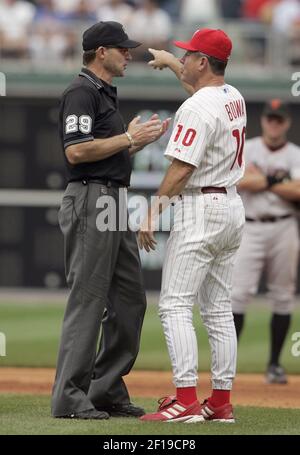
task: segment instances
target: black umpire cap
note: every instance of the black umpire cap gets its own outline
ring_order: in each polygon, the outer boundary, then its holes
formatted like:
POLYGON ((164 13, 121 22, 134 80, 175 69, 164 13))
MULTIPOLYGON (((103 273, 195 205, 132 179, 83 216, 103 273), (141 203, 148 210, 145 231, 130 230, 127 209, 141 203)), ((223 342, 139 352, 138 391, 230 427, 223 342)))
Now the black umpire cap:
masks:
POLYGON ((265 104, 263 111, 263 116, 269 117, 270 116, 279 117, 283 119, 286 119, 290 117, 290 112, 287 104, 282 101, 283 100, 277 99, 273 99, 271 100, 265 104))
POLYGON ((110 46, 122 48, 135 48, 141 45, 141 43, 133 40, 130 40, 124 29, 123 25, 117 22, 113 21, 102 21, 95 24, 88 29, 83 33, 83 40, 82 45, 84 51, 94 50, 101 46, 110 46))

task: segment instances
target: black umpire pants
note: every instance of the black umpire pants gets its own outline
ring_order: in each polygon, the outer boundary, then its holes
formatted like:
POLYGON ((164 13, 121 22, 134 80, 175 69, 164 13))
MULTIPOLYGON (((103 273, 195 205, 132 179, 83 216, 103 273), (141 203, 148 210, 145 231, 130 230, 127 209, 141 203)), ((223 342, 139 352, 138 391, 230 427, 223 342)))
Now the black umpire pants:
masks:
POLYGON ((140 336, 146 305, 146 301, 142 281, 140 261, 135 233, 128 230, 113 230, 99 231, 99 215, 108 214, 112 222, 119 223, 119 212, 123 213, 124 226, 124 208, 127 226, 126 188, 108 187, 98 183, 71 182, 65 191, 59 215, 59 220, 65 243, 65 264, 67 283, 71 290, 64 318, 52 399, 52 415, 60 416, 113 404, 130 402, 128 391, 122 377, 130 372, 139 350, 140 336), (103 209, 103 201, 110 198, 108 209, 103 209), (101 323, 102 329, 98 352, 97 352, 101 323), (102 209, 96 208, 97 201, 101 203, 102 209))

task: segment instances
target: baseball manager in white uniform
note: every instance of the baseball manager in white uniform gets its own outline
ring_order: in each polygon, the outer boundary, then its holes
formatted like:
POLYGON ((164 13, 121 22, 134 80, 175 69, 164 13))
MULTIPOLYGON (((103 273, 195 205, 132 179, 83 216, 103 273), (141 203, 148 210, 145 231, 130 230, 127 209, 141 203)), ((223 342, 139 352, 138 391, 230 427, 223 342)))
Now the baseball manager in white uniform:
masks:
MULTIPOLYGON (((142 421, 182 421, 186 422, 212 420, 234 422, 230 393, 235 374, 237 345, 231 305, 231 284, 234 259, 241 240, 245 217, 242 201, 236 190, 236 184, 242 177, 244 172, 243 151, 246 127, 246 111, 245 102, 239 91, 224 81, 225 70, 232 48, 231 40, 222 30, 203 29, 196 31, 189 42, 174 42, 177 46, 187 51, 179 63, 173 55, 163 51, 156 51, 154 67, 169 66, 181 79, 192 96, 183 103, 176 114, 174 128, 165 155, 172 162, 157 193, 158 197, 177 198, 174 209, 174 224, 168 242, 163 272, 159 311, 172 365, 176 395, 162 399, 157 412, 143 416, 142 421), (203 322, 208 332, 212 357, 212 394, 201 406, 197 398, 196 391, 198 376, 198 348, 192 320, 194 304, 199 305, 203 322)), ((148 251, 156 247, 152 230, 162 206, 157 202, 152 205, 139 233, 139 245, 148 251)))
POLYGON ((263 270, 265 270, 269 298, 272 306, 272 314, 270 324, 270 354, 266 374, 266 382, 271 383, 279 383, 283 384, 287 382, 285 371, 279 362, 282 349, 289 329, 294 302, 294 297, 298 267, 299 245, 298 225, 295 215, 295 202, 300 200, 300 148, 287 140, 287 135, 291 122, 288 106, 275 98, 266 104, 261 120, 262 136, 246 141, 245 150, 246 171, 244 177, 239 184, 239 190, 245 206, 246 216, 246 224, 241 246, 238 252, 233 281, 232 303, 237 336, 240 336, 244 323, 246 309, 252 295, 256 293, 263 270))

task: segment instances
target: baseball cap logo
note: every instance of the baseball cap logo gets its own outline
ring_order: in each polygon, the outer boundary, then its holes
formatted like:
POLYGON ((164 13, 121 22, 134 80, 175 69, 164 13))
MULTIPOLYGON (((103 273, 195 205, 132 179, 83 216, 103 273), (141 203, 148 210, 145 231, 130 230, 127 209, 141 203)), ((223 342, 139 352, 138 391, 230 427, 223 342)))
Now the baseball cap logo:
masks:
POLYGON ((271 108, 275 110, 279 108, 281 105, 282 104, 280 99, 272 99, 270 105, 271 103, 271 108))

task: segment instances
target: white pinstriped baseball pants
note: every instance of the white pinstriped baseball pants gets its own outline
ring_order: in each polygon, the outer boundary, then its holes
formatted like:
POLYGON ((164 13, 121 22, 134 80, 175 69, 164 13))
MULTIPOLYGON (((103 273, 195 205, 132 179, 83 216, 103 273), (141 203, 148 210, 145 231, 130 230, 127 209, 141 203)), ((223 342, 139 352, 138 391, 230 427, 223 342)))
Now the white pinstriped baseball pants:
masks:
POLYGON ((174 210, 174 225, 168 240, 166 256, 163 268, 162 286, 159 304, 159 312, 173 369, 173 379, 176 387, 188 387, 196 385, 198 378, 198 347, 192 319, 194 303, 199 305, 202 320, 207 330, 211 349, 211 362, 212 384, 214 389, 231 390, 236 368, 237 345, 230 298, 233 266, 235 254, 240 244, 245 218, 243 203, 234 188, 230 188, 227 194, 213 193, 207 194, 191 193, 187 192, 176 204, 174 210))

